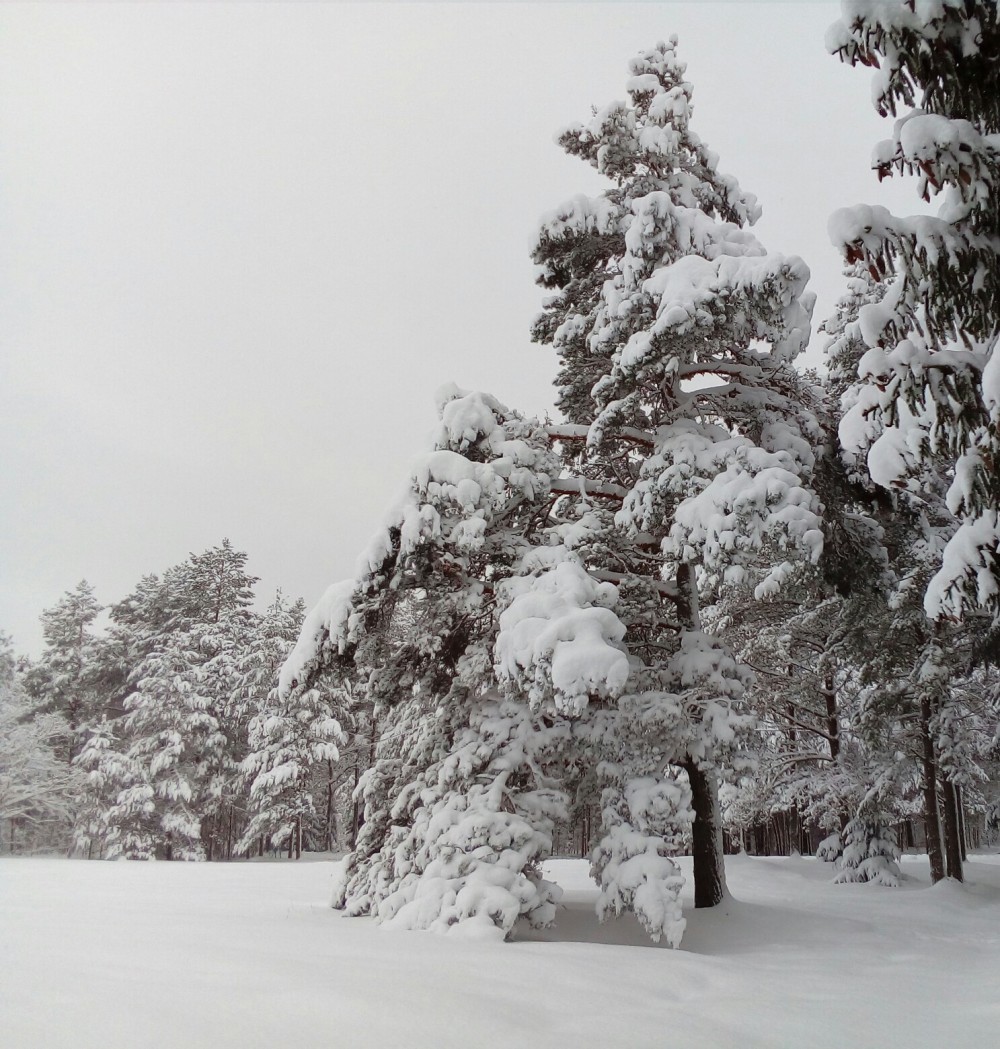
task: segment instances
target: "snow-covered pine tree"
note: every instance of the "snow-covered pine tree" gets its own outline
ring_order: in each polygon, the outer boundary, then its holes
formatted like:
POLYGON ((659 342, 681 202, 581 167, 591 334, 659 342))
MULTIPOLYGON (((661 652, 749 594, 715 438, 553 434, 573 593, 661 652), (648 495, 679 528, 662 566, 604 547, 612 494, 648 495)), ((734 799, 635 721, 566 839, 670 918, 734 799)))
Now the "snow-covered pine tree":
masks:
MULTIPOLYGON (((66 848, 76 803, 80 777, 66 761, 65 750, 69 730, 65 712, 38 708, 37 701, 26 692, 15 662, 9 638, 0 632, 0 848, 26 852, 66 848)), ((75 676, 68 676, 67 684, 72 687, 79 682, 75 676)), ((67 688, 59 694, 75 696, 80 694, 67 688)))
MULTIPOLYGON (((249 610, 255 579, 245 572, 246 556, 227 541, 168 570, 161 579, 146 577, 133 595, 114 607, 106 648, 108 659, 107 681, 115 683, 114 703, 124 711, 94 738, 83 762, 95 792, 86 806, 88 828, 106 827, 106 854, 136 857, 213 858, 230 851, 233 835, 242 829, 229 825, 234 793, 242 787, 239 765, 247 749, 242 733, 233 735, 227 721, 236 654, 249 642, 257 617, 249 610), (110 799, 110 805, 102 814, 95 811, 110 799)), ((91 831, 79 827, 78 838, 93 841, 91 831)))
POLYGON ((648 662, 648 690, 621 701, 636 706, 663 740, 658 763, 685 768, 693 802, 696 906, 715 906, 725 891, 716 783, 723 756, 742 724, 735 707, 743 686, 739 668, 720 641, 704 633, 699 608, 699 585, 751 580, 759 596, 774 592, 802 552, 815 561, 822 548, 821 524, 809 485, 820 430, 811 407, 816 398, 791 365, 808 339, 812 301, 805 288, 809 273, 801 260, 767 253, 747 228, 760 214, 755 200, 717 170, 717 159, 690 129, 692 91, 672 39, 631 60, 627 101, 613 103, 559 136, 562 146, 608 177, 612 186, 595 198, 576 197, 544 219, 534 254, 541 285, 555 291, 533 329, 534 339, 553 345, 560 359, 559 403, 569 422, 551 430, 571 450, 570 465, 597 484, 616 484, 623 493, 616 525, 632 537, 636 556, 622 574, 652 576, 674 605, 674 625, 639 650, 648 662))
MULTIPOLYGON (((565 801, 551 768, 566 732, 567 717, 538 697, 535 703, 516 688, 501 696, 493 669, 499 610, 513 597, 504 590, 507 582, 545 571, 570 557, 564 547, 531 541, 533 530, 544 534, 560 464, 544 428, 482 394, 466 394, 452 387, 439 397, 441 423, 433 451, 416 461, 408 487, 359 565, 358 577, 332 588, 306 621, 298 644, 281 675, 282 696, 313 687, 323 672, 350 685, 353 703, 373 706, 373 761, 358 786, 364 802, 363 822, 335 903, 353 914, 368 913, 402 927, 494 929, 508 935, 519 917, 542 923, 552 920, 554 889, 540 878, 539 864, 550 848, 553 821, 565 813, 565 801)), ((575 674, 599 681, 592 657, 585 654, 562 683, 578 703, 588 691, 575 674)))
POLYGON ((949 482, 945 503, 955 522, 923 599, 927 615, 933 620, 985 613, 996 620, 1000 612, 1000 428, 1000 220, 1000 61, 1000 16, 993 0, 946 0, 930 6, 909 0, 882 4, 845 0, 842 19, 828 30, 827 47, 844 61, 879 67, 873 94, 879 112, 896 114, 898 103, 910 109, 895 122, 892 138, 877 146, 874 162, 880 178, 903 172, 917 175, 920 196, 943 195, 937 216, 895 217, 884 208, 861 205, 834 213, 830 233, 849 261, 862 261, 886 286, 885 298, 860 309, 859 331, 868 349, 858 368, 863 387, 856 410, 846 420, 845 445, 866 453, 872 477, 882 486, 906 488, 931 458, 944 464, 949 482))
POLYGON ((941 773, 943 741, 934 736, 943 719, 952 723, 946 653, 958 648, 951 634, 977 628, 986 641, 974 646, 983 651, 995 645, 1000 619, 1000 388, 1000 207, 996 190, 1000 176, 1000 19, 994 2, 947 0, 931 6, 912 2, 874 4, 849 1, 827 37, 828 49, 844 61, 878 67, 873 98, 881 115, 894 114, 900 104, 910 110, 895 121, 892 138, 877 146, 874 163, 880 178, 899 173, 916 174, 921 197, 942 194, 937 216, 895 217, 882 207, 857 206, 834 213, 829 231, 849 262, 862 262, 886 288, 883 299, 860 307, 856 329, 868 350, 858 364, 858 380, 840 428, 845 449, 866 460, 873 481, 895 492, 913 524, 903 585, 919 592, 929 624, 919 627, 924 640, 910 673, 924 737, 925 814, 934 878, 943 875, 943 865, 934 845, 939 806, 948 874, 961 878, 960 822, 951 773, 941 773))
POLYGON ((841 836, 842 844, 841 870, 834 880, 839 883, 870 882, 889 887, 895 887, 899 885, 900 873, 898 863, 900 851, 891 833, 879 818, 857 816, 847 824, 841 836))
MULTIPOLYGON (((229 709, 228 725, 247 725, 249 751, 241 764, 249 795, 249 817, 236 851, 250 853, 263 838, 274 848, 287 846, 290 854, 300 858, 305 824, 318 813, 311 782, 315 767, 336 762, 344 735, 336 718, 335 695, 318 687, 298 688, 282 694, 277 687, 279 673, 294 644, 302 624, 304 608, 301 602, 289 606, 280 594, 263 615, 251 641, 239 655, 236 664, 236 688, 229 709)), ((328 807, 333 803, 332 794, 325 800, 328 807)), ((332 814, 327 810, 326 819, 328 824, 332 814)))
POLYGON ((79 748, 81 734, 90 720, 99 717, 101 698, 94 679, 97 644, 91 628, 102 607, 95 598, 93 589, 85 579, 74 590, 66 592, 53 607, 44 611, 41 618, 45 647, 40 659, 31 666, 26 676, 25 685, 31 695, 44 710, 58 712, 64 716, 68 729, 62 750, 66 761, 71 761, 79 748))
POLYGON ((90 726, 74 763, 80 772, 80 795, 73 826, 73 844, 77 853, 88 859, 103 859, 111 836, 110 814, 118 801, 120 790, 134 785, 115 737, 113 723, 106 719, 90 726))

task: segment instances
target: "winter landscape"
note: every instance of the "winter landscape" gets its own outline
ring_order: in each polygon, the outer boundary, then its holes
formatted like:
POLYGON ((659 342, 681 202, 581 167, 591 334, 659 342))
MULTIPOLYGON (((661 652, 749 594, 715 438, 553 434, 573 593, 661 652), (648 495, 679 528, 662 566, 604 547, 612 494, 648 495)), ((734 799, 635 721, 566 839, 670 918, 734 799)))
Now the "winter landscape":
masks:
POLYGON ((244 864, 81 864, 55 860, 5 861, 0 909, 4 1045, 61 1049, 293 1046, 314 1049, 335 1044, 366 1049, 404 1046, 505 1048, 529 1044, 560 1048, 681 1045, 693 1049, 839 1049, 850 1045, 979 1048, 995 1044, 998 1008, 995 977, 1000 957, 1000 866, 994 857, 970 861, 965 888, 946 883, 929 889, 926 860, 905 858, 901 889, 874 891, 864 885, 835 886, 813 858, 739 856, 727 867, 734 899, 721 908, 695 911, 681 951, 654 947, 632 919, 599 924, 593 912, 595 889, 581 860, 554 860, 545 870, 567 889, 556 928, 518 933, 510 943, 394 932, 363 919, 346 919, 326 905, 336 865, 331 862, 244 864))
MULTIPOLYGON (((341 329, 330 379, 362 414, 320 471, 307 452, 281 466, 302 480, 298 515, 316 518, 313 487, 379 495, 376 473, 354 460, 357 433, 382 433, 407 460, 344 571, 307 601, 260 588, 249 553, 227 538, 140 573, 110 602, 86 579, 44 606, 33 653, 0 634, 0 977, 5 1042, 15 1046, 474 1045, 992 1046, 1000 1006, 1000 626, 1000 9, 992 0, 844 0, 812 45, 821 59, 869 82, 881 139, 871 142, 870 198, 824 215, 837 292, 821 314, 811 260, 760 239, 762 207, 698 131, 697 92, 678 37, 667 34, 625 54, 619 93, 556 130, 563 189, 533 225, 522 263, 539 288, 523 339, 555 368, 545 409, 517 408, 537 395, 513 357, 499 364, 503 395, 436 377, 432 430, 408 432, 394 402, 449 295, 406 331, 406 355, 380 360, 382 388, 355 388, 341 329)), ((29 360, 49 360, 51 387, 104 421, 102 393, 49 348, 60 316, 83 308, 56 280, 51 317, 38 290, 56 271, 52 245, 23 243, 40 199, 76 214, 52 159, 72 106, 61 73, 13 96, 7 131, 41 167, 10 161, 10 180, 26 209, 7 257, 16 276, 13 378, 34 397, 29 360)), ((142 12, 5 15, 22 47, 41 40, 50 62, 91 46, 97 17, 124 41, 227 25, 228 14, 142 12)), ((144 540, 144 559, 219 519, 241 528, 239 502, 220 497, 212 513, 155 496, 129 528, 97 491, 107 559, 144 540)), ((399 313, 390 278, 370 301, 344 291, 387 262, 415 192, 404 180, 365 214, 368 235, 345 284, 324 285, 344 312, 399 313)), ((251 372, 215 335, 177 389, 142 386, 150 425, 211 391, 235 424, 238 385, 214 387, 210 370, 251 372)), ((334 14, 354 43, 410 15, 391 7, 332 7, 293 16, 303 57, 313 21, 334 14)), ((23 558, 13 578, 30 587, 32 558, 67 553, 27 512, 7 533, 23 558)), ((240 485, 209 443, 195 452, 204 492, 240 485)), ((491 325, 482 304, 462 352, 487 356, 491 325)), ((337 565, 362 503, 338 497, 337 565)), ((196 126, 199 89, 156 126, 196 126)), ((778 31, 785 5, 761 6, 754 32, 778 31)), ((286 369, 295 405, 323 386, 286 369)), ((123 83, 151 90, 156 76, 112 63, 123 83)), ((211 204, 221 224, 244 212, 228 191, 211 204)), ((85 540, 89 501, 70 502, 69 526, 85 540)), ((694 36, 720 15, 676 8, 694 36)), ((186 426, 165 423, 164 470, 186 426)), ((120 257, 139 268, 158 249, 144 243, 120 257)), ((406 126, 431 135, 428 114, 414 110, 406 126)), ((259 49, 272 10, 254 8, 259 49)), ((99 135, 103 110, 77 106, 99 135)), ((82 87, 105 76, 82 59, 82 87)), ((542 17, 567 28, 571 6, 542 17)), ((25 509, 46 499, 44 473, 25 509)), ((258 445, 262 481, 274 448, 258 445)), ((270 429, 249 410, 247 435, 270 429)), ((279 514, 272 497, 246 514, 279 514)))

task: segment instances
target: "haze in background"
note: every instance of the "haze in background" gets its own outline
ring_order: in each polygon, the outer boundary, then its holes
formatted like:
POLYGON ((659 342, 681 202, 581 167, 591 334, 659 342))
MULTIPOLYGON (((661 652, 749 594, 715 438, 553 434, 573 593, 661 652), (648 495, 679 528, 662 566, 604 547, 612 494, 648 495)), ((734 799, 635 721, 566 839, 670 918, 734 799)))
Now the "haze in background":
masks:
POLYGON ((161 571, 227 536, 249 556, 264 601, 278 588, 311 602, 352 567, 435 422, 434 391, 445 382, 486 390, 524 411, 551 411, 554 356, 528 340, 528 327, 542 300, 528 256, 540 215, 572 195, 604 187, 598 176, 552 143, 558 129, 623 96, 628 58, 675 32, 695 90, 695 129, 765 210, 757 234, 771 250, 802 255, 813 270, 817 325, 840 295, 841 265, 825 234, 832 209, 865 200, 914 211, 912 186, 878 185, 869 167, 872 147, 891 130, 871 112, 868 70, 847 70, 823 50, 823 32, 839 13, 837 4, 497 4, 2 6, 0 14, 0 465, 6 510, 0 521, 0 624, 22 652, 41 650, 38 614, 85 577, 105 603, 119 600, 144 574, 161 571))

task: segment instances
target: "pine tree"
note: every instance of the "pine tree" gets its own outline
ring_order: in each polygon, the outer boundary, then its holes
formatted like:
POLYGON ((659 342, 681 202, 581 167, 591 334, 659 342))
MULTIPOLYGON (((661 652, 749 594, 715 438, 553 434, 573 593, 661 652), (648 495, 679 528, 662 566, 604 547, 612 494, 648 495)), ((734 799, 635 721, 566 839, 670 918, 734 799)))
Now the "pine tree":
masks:
POLYGON ((300 641, 282 673, 281 694, 288 697, 313 686, 324 671, 350 684, 353 703, 371 706, 373 761, 358 785, 364 804, 363 822, 336 902, 351 914, 369 913, 400 926, 443 929, 471 924, 509 933, 519 916, 542 924, 552 919, 553 888, 542 881, 538 865, 550 847, 553 819, 564 812, 564 800, 548 776, 565 718, 523 697, 515 686, 506 700, 498 694, 492 655, 507 581, 541 570, 567 551, 530 540, 533 528, 544 532, 559 464, 544 429, 488 397, 448 388, 440 396, 441 423, 434 450, 418 461, 406 494, 362 560, 357 578, 333 588, 306 621, 300 641))
POLYGON ((835 213, 830 233, 849 262, 861 262, 886 289, 882 300, 861 306, 855 328, 867 349, 857 365, 858 380, 840 429, 846 450, 865 459, 873 481, 898 493, 898 505, 911 522, 906 583, 919 589, 928 623, 917 627, 924 641, 909 673, 918 700, 923 749, 925 812, 933 876, 962 877, 953 771, 945 771, 947 740, 937 735, 941 725, 953 723, 950 652, 955 650, 953 622, 979 620, 986 641, 974 646, 982 652, 995 642, 1000 608, 1000 483, 995 467, 1000 451, 1000 213, 995 190, 1000 176, 1000 154, 992 137, 1000 130, 1000 22, 993 2, 948 2, 930 7, 909 2, 890 5, 844 4, 844 17, 828 32, 827 47, 847 62, 879 67, 873 98, 881 115, 896 115, 898 104, 910 109, 895 121, 892 138, 878 145, 874 159, 880 179, 898 173, 916 174, 920 196, 942 195, 938 215, 899 219, 880 207, 857 206, 835 213), (944 850, 937 845, 939 814, 944 850))
POLYGON ((78 749, 80 735, 89 720, 99 715, 100 695, 94 679, 97 642, 90 627, 103 608, 94 597, 93 589, 84 579, 73 591, 69 591, 51 608, 43 612, 41 617, 45 647, 42 656, 30 669, 25 682, 29 692, 44 709, 62 713, 69 729, 62 749, 66 760, 71 762, 78 749))
POLYGON ((236 688, 230 708, 229 724, 246 724, 249 750, 240 767, 249 793, 249 818, 236 849, 244 853, 252 851, 263 837, 275 848, 287 845, 297 858, 301 855, 304 826, 318 814, 313 791, 313 774, 316 767, 339 760, 338 746, 345 738, 335 714, 335 699, 325 688, 298 688, 284 695, 277 690, 278 674, 292 648, 303 620, 302 603, 290 606, 279 596, 265 613, 253 638, 240 654, 237 664, 236 688), (234 717, 237 708, 246 714, 234 717))
POLYGON ((0 632, 0 847, 29 852, 66 846, 75 808, 78 779, 74 769, 67 765, 63 752, 69 729, 63 713, 38 708, 36 702, 26 691, 16 667, 9 639, 0 632))
POLYGON ((1000 153, 992 137, 1000 130, 1000 22, 994 2, 953 0, 929 8, 910 1, 892 5, 845 4, 844 17, 828 32, 827 47, 847 62, 880 66, 873 97, 881 114, 896 114, 898 104, 912 108, 895 122, 892 138, 877 146, 876 165, 880 179, 901 172, 917 175, 920 195, 941 194, 943 201, 936 217, 897 218, 881 207, 856 206, 834 214, 830 232, 849 262, 862 261, 887 288, 883 300, 861 308, 858 327, 868 350, 858 366, 862 387, 855 410, 848 418, 845 442, 866 453, 872 476, 881 486, 914 490, 929 460, 940 462, 947 485, 944 502, 954 521, 923 600, 928 617, 935 620, 984 613, 996 619, 1000 612, 1000 489, 1000 355, 995 351, 1000 333, 1000 153))
POLYGON ((536 340, 553 344, 561 362, 559 403, 570 423, 552 430, 576 451, 570 464, 598 484, 617 484, 624 492, 615 524, 632 537, 636 553, 625 575, 643 572, 665 579, 676 617, 673 635, 651 639, 662 651, 649 666, 646 698, 633 700, 662 735, 664 761, 686 770, 693 804, 696 905, 713 906, 725 895, 716 782, 727 751, 740 731, 741 671, 719 639, 704 634, 698 590, 752 578, 758 597, 777 591, 796 557, 818 558, 822 545, 821 524, 809 486, 820 430, 813 409, 817 398, 791 365, 808 338, 812 299, 804 290, 809 273, 800 259, 768 254, 746 228, 760 215, 755 200, 717 170, 715 157, 690 129, 692 92, 672 39, 631 61, 627 102, 616 102, 559 136, 564 149, 589 163, 614 184, 597 198, 577 197, 545 219, 534 254, 543 286, 558 290, 532 331, 536 340), (675 651, 672 660, 661 655, 664 644, 675 651))
POLYGON ((235 686, 236 660, 253 635, 258 617, 249 609, 256 580, 245 572, 246 556, 227 541, 167 570, 161 578, 148 575, 128 598, 113 607, 108 637, 102 645, 103 678, 109 689, 111 719, 95 731, 79 763, 87 772, 90 788, 76 836, 82 847, 135 858, 213 858, 228 854, 239 829, 232 826, 235 797, 243 786, 239 768, 246 751, 245 724, 236 724, 229 707, 235 686))

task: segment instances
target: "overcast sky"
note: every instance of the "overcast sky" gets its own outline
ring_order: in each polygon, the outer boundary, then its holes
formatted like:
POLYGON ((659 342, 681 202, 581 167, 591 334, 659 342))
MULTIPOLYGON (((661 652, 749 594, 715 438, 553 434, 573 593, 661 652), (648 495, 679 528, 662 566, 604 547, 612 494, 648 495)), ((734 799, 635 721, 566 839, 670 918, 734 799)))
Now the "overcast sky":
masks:
POLYGON ((623 94, 629 56, 676 31, 694 89, 694 128, 765 209, 757 232, 769 249, 802 256, 813 270, 819 322, 839 295, 840 263, 825 234, 830 210, 864 200, 913 211, 913 186, 878 185, 868 166, 873 145, 891 131, 871 110, 868 70, 845 68, 823 51, 823 35, 837 4, 691 4, 3 5, 0 9, 0 458, 5 509, 0 520, 0 624, 22 652, 40 651, 39 613, 85 577, 105 603, 119 600, 145 573, 158 572, 228 537, 248 553, 265 601, 278 588, 313 603, 328 583, 347 575, 434 423, 434 391, 446 381, 493 392, 508 404, 539 413, 551 406, 555 358, 526 335, 541 300, 528 254, 540 215, 574 194, 603 188, 596 174, 553 144, 554 132, 623 94))

